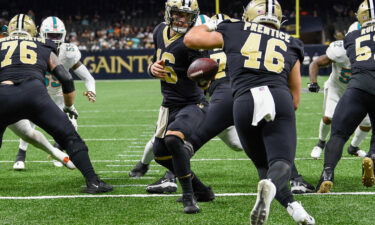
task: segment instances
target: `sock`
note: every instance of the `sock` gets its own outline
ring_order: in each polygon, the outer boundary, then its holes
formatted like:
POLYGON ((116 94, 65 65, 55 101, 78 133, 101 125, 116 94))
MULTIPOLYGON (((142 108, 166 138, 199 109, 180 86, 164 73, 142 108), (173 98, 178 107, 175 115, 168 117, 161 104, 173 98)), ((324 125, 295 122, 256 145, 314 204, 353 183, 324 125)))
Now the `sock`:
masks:
POLYGON ((97 175, 96 175, 92 165, 88 154, 88 151, 79 151, 72 155, 69 155, 71 160, 77 168, 87 180, 92 180, 92 179, 97 177, 97 175))
POLYGON ((20 148, 16 157, 16 158, 15 162, 20 161, 25 161, 26 155, 26 151, 20 148))
POLYGON ((28 142, 27 142, 22 139, 20 139, 19 148, 19 149, 23 149, 21 150, 26 151, 28 147, 28 142))
POLYGON ((208 187, 204 185, 196 175, 195 173, 191 172, 192 176, 192 184, 194 191, 203 191, 207 189, 208 187))
POLYGON ((294 201, 293 196, 290 190, 288 184, 289 179, 290 181, 291 167, 287 161, 281 160, 276 160, 278 161, 271 162, 267 174, 267 179, 269 179, 273 182, 276 187, 276 199, 285 207, 287 207, 288 203, 294 201))
POLYGON ((191 175, 187 175, 189 176, 183 177, 182 178, 180 177, 177 179, 179 180, 182 190, 183 190, 183 194, 193 193, 192 183, 192 179, 191 175))
POLYGON ((154 136, 150 141, 149 140, 145 146, 143 154, 141 161, 142 165, 143 164, 149 165, 154 158, 153 150, 154 136))
POLYGON ((325 142, 330 131, 331 125, 332 124, 326 125, 323 121, 323 120, 322 118, 320 122, 319 133, 319 140, 321 140, 325 142))
POLYGON ((301 175, 298 174, 298 171, 295 165, 295 164, 294 162, 291 168, 291 179, 297 178, 301 176, 301 175))
POLYGON ((351 142, 351 145, 354 147, 359 147, 359 146, 366 137, 369 132, 366 132, 362 131, 358 126, 355 132, 355 134, 351 142))
POLYGON ((329 167, 333 169, 334 170, 338 162, 341 158, 344 145, 347 140, 347 137, 346 139, 343 137, 337 135, 333 135, 327 143, 324 154, 324 168, 329 167))

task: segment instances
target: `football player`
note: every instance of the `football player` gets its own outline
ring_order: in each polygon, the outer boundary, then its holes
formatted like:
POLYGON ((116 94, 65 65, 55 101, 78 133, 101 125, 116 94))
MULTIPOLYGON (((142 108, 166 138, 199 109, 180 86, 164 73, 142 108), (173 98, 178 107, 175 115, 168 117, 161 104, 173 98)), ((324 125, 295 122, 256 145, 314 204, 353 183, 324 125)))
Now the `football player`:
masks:
POLYGON ((149 74, 160 80, 163 99, 159 114, 153 147, 156 162, 173 172, 177 177, 181 185, 183 194, 182 201, 185 213, 199 213, 199 208, 194 197, 198 192, 203 195, 212 191, 201 182, 195 174, 190 170, 190 158, 193 153, 184 149, 184 140, 189 139, 192 133, 197 127, 202 120, 204 115, 202 103, 204 99, 203 91, 198 86, 196 82, 190 80, 187 76, 187 70, 190 64, 197 58, 204 56, 205 52, 188 49, 183 43, 183 38, 185 34, 194 24, 199 14, 199 9, 197 0, 167 0, 165 7, 165 21, 156 27, 153 34, 155 46, 155 54, 152 62, 148 68, 149 74))
POLYGON ((99 179, 94 170, 88 155, 88 148, 75 129, 64 112, 53 102, 48 93, 44 83, 44 77, 48 69, 59 81, 62 85, 64 100, 64 111, 70 116, 75 118, 78 114, 73 106, 75 95, 75 89, 73 79, 71 75, 60 63, 55 53, 57 48, 54 43, 41 37, 37 38, 36 26, 33 20, 25 14, 18 14, 9 21, 9 37, 0 39, 0 101, 3 105, 0 109, 0 145, 3 134, 7 126, 23 119, 27 119, 43 129, 53 137, 60 146, 66 150, 70 158, 74 164, 80 171, 86 180, 86 185, 85 192, 94 194, 111 191, 113 187, 99 179))
MULTIPOLYGON (((352 75, 347 88, 344 94, 340 99, 336 107, 332 120, 332 128, 330 137, 325 149, 324 164, 323 170, 318 185, 318 192, 323 193, 330 192, 333 186, 334 178, 334 171, 342 155, 343 148, 345 143, 368 113, 371 123, 373 127, 375 120, 375 64, 373 52, 375 51, 375 44, 373 40, 375 36, 375 13, 374 0, 365 0, 360 5, 357 12, 357 19, 361 26, 361 29, 353 31, 347 34, 344 40, 344 45, 351 64, 352 75)), ((369 187, 373 186, 375 182, 374 171, 375 149, 375 138, 372 134, 370 150, 362 162, 362 182, 364 186, 369 187)))
MULTIPOLYGON (((77 46, 69 43, 64 43, 66 34, 65 24, 57 17, 51 16, 43 20, 40 29, 40 36, 46 39, 52 40, 58 47, 58 57, 66 70, 72 70, 78 77, 84 81, 87 91, 83 92, 86 97, 87 95, 88 100, 92 102, 96 102, 95 81, 85 65, 80 62, 81 54, 77 46)), ((62 111, 64 106, 64 102, 61 85, 57 79, 52 74, 46 73, 45 80, 48 92, 53 100, 62 111)), ((19 149, 13 168, 16 170, 25 170, 25 165, 26 151, 29 143, 21 139, 19 145, 19 149)), ((20 121, 11 127, 12 130, 17 133, 33 133, 35 128, 35 124, 28 124, 28 121, 20 121)), ((59 161, 54 160, 53 164, 60 168, 63 164, 59 161)), ((76 118, 72 117, 70 119, 77 130, 77 123, 76 118)))
POLYGON ((193 27, 184 38, 184 42, 187 47, 198 49, 209 49, 222 48, 227 56, 228 73, 230 77, 234 98, 233 113, 235 126, 245 152, 252 160, 257 168, 261 180, 258 184, 258 190, 257 199, 250 216, 251 224, 264 224, 268 217, 271 202, 275 197, 283 205, 297 224, 315 224, 315 220, 308 214, 299 202, 295 201, 288 186, 288 182, 295 156, 296 142, 295 111, 298 107, 301 89, 300 64, 303 60, 303 46, 302 42, 279 30, 281 24, 282 14, 281 7, 276 0, 253 0, 247 6, 243 15, 242 21, 230 20, 222 22, 217 27, 214 23, 193 27))
MULTIPOLYGON (((325 146, 327 137, 330 130, 332 119, 337 103, 344 93, 351 77, 351 67, 349 59, 346 54, 343 40, 332 42, 326 51, 326 54, 321 56, 313 61, 310 65, 309 70, 309 74, 311 83, 309 83, 308 88, 310 92, 319 92, 320 87, 317 82, 319 67, 324 67, 332 64, 332 71, 328 80, 324 84, 324 96, 323 117, 320 122, 319 133, 319 140, 316 146, 311 150, 311 158, 317 159, 320 157, 321 153, 325 146)), ((368 116, 366 116, 357 129, 350 145, 347 150, 349 154, 361 157, 365 157, 366 153, 358 147, 365 138, 371 129, 370 121, 368 116)), ((357 22, 350 27, 358 28, 357 22)))

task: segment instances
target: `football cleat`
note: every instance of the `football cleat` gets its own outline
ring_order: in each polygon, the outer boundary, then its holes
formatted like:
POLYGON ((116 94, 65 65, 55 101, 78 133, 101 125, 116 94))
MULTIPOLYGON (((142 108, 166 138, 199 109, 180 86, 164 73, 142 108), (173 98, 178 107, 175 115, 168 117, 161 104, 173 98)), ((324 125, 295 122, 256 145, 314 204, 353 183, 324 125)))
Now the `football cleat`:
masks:
POLYGON ((288 203, 287 211, 288 213, 298 225, 315 225, 315 219, 311 216, 310 216, 299 202, 295 201, 291 203, 288 203))
POLYGON ((132 177, 140 177, 144 176, 147 172, 149 168, 149 165, 147 164, 143 164, 140 160, 135 166, 129 173, 129 176, 132 177))
POLYGON ((361 157, 362 158, 366 157, 366 153, 367 154, 364 150, 359 149, 359 147, 355 147, 351 145, 350 145, 347 150, 348 154, 355 156, 361 157))
POLYGON ((182 202, 184 209, 184 213, 191 214, 198 213, 200 210, 197 204, 197 202, 194 197, 192 193, 187 193, 189 194, 183 194, 182 198, 182 202))
POLYGON ((257 197, 256 202, 251 212, 250 217, 250 221, 251 225, 263 225, 267 220, 269 214, 270 208, 271 203, 274 198, 276 194, 276 187, 270 180, 264 179, 260 181, 259 180, 258 186, 257 197))
POLYGON ((177 191, 177 182, 175 176, 169 171, 167 171, 164 176, 155 182, 151 184, 146 187, 146 191, 149 193, 159 194, 168 193, 172 193, 177 191))
MULTIPOLYGON (((215 199, 215 195, 211 187, 207 187, 207 189, 206 190, 194 191, 194 196, 197 202, 209 202, 214 200, 215 199)), ((177 202, 181 202, 183 201, 182 197, 176 200, 177 202)))
POLYGON ((13 166, 13 169, 18 171, 23 170, 25 170, 25 162, 23 161, 16 161, 13 166))
POLYGON ((309 183, 305 181, 302 177, 303 176, 298 176, 300 177, 292 178, 290 181, 291 188, 291 192, 294 194, 298 194, 313 193, 315 192, 315 187, 309 183))
POLYGON ((95 179, 90 180, 86 180, 86 183, 87 187, 82 191, 85 193, 93 194, 109 192, 113 190, 113 187, 110 185, 101 180, 97 177, 93 178, 95 179))
POLYGON ((372 157, 365 157, 362 162, 362 181, 363 185, 367 187, 371 187, 373 186, 375 182, 374 169, 374 160, 375 156, 374 154, 370 156, 372 157))
POLYGON ((315 146, 312 150, 310 155, 312 155, 310 156, 314 159, 319 159, 323 150, 321 147, 317 146, 315 146))
POLYGON ((317 193, 329 193, 331 190, 333 186, 334 174, 332 168, 328 167, 325 167, 323 171, 319 182, 317 186, 317 193))

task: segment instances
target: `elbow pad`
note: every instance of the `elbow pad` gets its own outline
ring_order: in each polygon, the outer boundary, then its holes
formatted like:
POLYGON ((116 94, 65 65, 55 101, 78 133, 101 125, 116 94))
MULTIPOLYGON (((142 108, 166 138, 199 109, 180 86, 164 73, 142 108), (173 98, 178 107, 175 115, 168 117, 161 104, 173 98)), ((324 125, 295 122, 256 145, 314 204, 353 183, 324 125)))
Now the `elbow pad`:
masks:
POLYGON ((74 84, 73 79, 70 73, 61 65, 61 64, 57 66, 51 71, 52 73, 58 80, 61 84, 62 86, 62 90, 64 94, 67 94, 72 92, 75 91, 75 87, 74 84))

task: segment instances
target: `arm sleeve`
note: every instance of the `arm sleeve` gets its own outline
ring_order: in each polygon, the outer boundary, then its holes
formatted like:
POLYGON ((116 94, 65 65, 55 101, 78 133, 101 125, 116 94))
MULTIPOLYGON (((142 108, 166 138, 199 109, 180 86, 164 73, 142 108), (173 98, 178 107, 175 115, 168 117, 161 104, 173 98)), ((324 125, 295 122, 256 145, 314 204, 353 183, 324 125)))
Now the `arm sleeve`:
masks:
POLYGON ((63 92, 65 94, 71 93, 71 92, 75 91, 75 88, 73 79, 70 73, 65 69, 63 65, 60 64, 57 66, 51 71, 53 75, 57 78, 60 83, 61 83, 63 92))
POLYGON ((87 91, 92 91, 90 92, 96 93, 95 82, 95 80, 88 70, 86 66, 83 64, 81 64, 78 68, 73 71, 80 79, 84 81, 87 91))

